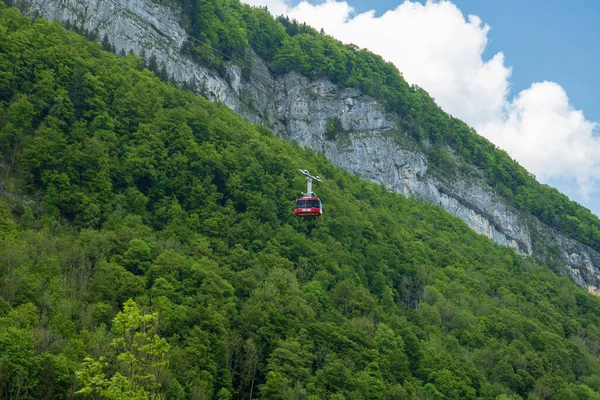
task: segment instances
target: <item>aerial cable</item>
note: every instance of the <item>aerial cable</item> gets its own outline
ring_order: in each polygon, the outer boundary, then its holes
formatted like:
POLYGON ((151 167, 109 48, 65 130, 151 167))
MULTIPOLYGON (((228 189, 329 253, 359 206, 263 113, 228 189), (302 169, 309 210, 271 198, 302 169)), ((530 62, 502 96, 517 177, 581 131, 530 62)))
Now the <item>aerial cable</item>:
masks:
MULTIPOLYGON (((223 56, 232 61, 242 68, 247 68, 256 79, 269 88, 273 89, 273 86, 279 86, 279 88, 286 90, 291 90, 286 86, 280 83, 275 80, 270 76, 265 75, 259 70, 253 70, 251 66, 246 63, 231 56, 218 49, 199 39, 191 35, 184 29, 184 33, 188 38, 201 44, 207 47, 213 51, 223 56)), ((116 0, 109 0, 113 3, 121 8, 123 8, 121 4, 116 0)), ((173 42, 175 42, 173 39, 167 36, 167 38, 173 42)), ((198 33, 193 31, 192 31, 192 33, 198 33)))
POLYGON ((250 70, 254 75, 263 79, 259 79, 262 83, 268 86, 275 85, 279 85, 281 88, 286 89, 286 87, 273 79, 264 75, 257 70, 253 70, 251 66, 238 59, 236 59, 213 47, 207 43, 191 35, 186 32, 186 36, 195 41, 198 42, 219 54, 220 54, 232 61, 242 68, 246 68, 250 70))
MULTIPOLYGON (((234 62, 240 67, 249 69, 254 75, 263 79, 259 79, 262 83, 268 86, 274 85, 278 86, 283 89, 290 90, 288 87, 274 80, 271 76, 267 76, 263 74, 257 70, 253 70, 251 66, 238 59, 236 59, 215 48, 202 40, 197 38, 186 32, 185 31, 185 35, 189 38, 203 45, 234 62)), ((193 31, 192 31, 192 33, 198 33, 193 31)))
MULTIPOLYGON (((237 64, 240 64, 244 67, 248 68, 252 73, 252 68, 246 64, 241 61, 234 58, 217 49, 197 38, 196 38, 189 34, 184 30, 184 34, 188 37, 206 46, 212 50, 226 57, 237 64)), ((268 77, 257 71, 254 71, 254 74, 259 76, 263 78, 261 82, 267 86, 274 85, 279 85, 282 89, 287 89, 286 86, 277 82, 269 76, 268 77)), ((116 0, 109 0, 113 3, 120 8, 124 8, 121 3, 116 0)), ((169 38, 173 43, 174 39, 169 38)), ((198 33, 193 31, 192 31, 192 33, 198 33)))

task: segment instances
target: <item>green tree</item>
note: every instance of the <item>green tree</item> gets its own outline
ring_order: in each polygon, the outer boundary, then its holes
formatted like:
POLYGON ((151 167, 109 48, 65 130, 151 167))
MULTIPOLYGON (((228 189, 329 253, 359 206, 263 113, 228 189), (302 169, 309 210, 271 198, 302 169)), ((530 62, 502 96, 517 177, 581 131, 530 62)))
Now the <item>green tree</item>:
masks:
POLYGON ((326 127, 325 134, 325 138, 328 140, 335 140, 338 133, 340 133, 342 129, 341 122, 339 118, 340 117, 330 117, 327 122, 326 127))
POLYGON ((159 399, 164 398, 161 389, 163 378, 168 366, 168 362, 166 357, 170 347, 166 340, 157 335, 158 313, 142 315, 136 303, 130 299, 123 304, 123 312, 119 312, 113 322, 113 330, 115 337, 111 343, 117 353, 114 361, 118 370, 110 378, 106 376, 105 370, 107 365, 105 357, 100 357, 97 361, 88 357, 84 360, 83 368, 77 372, 77 376, 83 384, 83 388, 76 393, 88 396, 98 394, 107 398, 116 400, 133 399, 159 399))
POLYGON ((11 217, 11 213, 9 210, 7 202, 5 198, 0 198, 0 238, 12 236, 16 231, 15 225, 11 217))
POLYGON ((40 357, 35 353, 33 332, 29 330, 10 327, 5 330, 0 330, 0 392, 3 398, 10 399, 25 399, 30 398, 32 392, 38 382, 38 376, 40 368, 40 357))
POLYGON ((148 68, 151 71, 155 73, 157 75, 159 75, 159 72, 157 58, 155 54, 154 53, 150 56, 149 60, 147 69, 148 68))
POLYGON ((109 39, 108 34, 107 36, 106 32, 102 40, 102 48, 107 51, 112 51, 112 46, 109 39))
POLYGON ((22 229, 30 229, 34 227, 35 219, 34 212, 33 214, 33 209, 37 204, 33 201, 25 201, 23 205, 24 205, 24 212, 20 219, 19 224, 22 229))

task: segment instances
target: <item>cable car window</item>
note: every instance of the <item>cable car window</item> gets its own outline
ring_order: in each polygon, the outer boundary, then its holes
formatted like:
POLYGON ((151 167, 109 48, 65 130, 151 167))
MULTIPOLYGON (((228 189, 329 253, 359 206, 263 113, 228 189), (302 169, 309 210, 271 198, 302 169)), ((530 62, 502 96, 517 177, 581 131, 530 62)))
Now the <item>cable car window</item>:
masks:
POLYGON ((319 200, 307 200, 307 204, 306 208, 320 208, 319 200))

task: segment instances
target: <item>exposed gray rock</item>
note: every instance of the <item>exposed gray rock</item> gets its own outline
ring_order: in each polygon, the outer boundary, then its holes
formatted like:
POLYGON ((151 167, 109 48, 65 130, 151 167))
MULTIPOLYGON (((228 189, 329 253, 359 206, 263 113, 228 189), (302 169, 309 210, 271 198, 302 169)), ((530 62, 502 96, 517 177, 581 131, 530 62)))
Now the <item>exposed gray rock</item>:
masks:
POLYGON ((540 222, 535 218, 528 216, 533 238, 535 238, 533 245, 534 254, 537 259, 543 260, 556 266, 557 272, 570 277, 581 286, 586 288, 593 294, 600 295, 600 287, 598 284, 600 281, 600 254, 590 247, 568 237, 540 222))
POLYGON ((117 50, 133 51, 138 54, 155 55, 159 64, 164 63, 169 74, 177 81, 194 83, 209 100, 222 102, 251 121, 268 126, 281 137, 322 152, 335 164, 386 186, 389 190, 423 199, 441 206, 464 221, 475 231, 513 249, 523 256, 533 255, 541 263, 556 258, 562 272, 597 295, 600 284, 600 253, 548 227, 529 215, 524 215, 506 204, 476 173, 469 175, 458 173, 451 178, 428 165, 427 158, 410 138, 403 135, 394 119, 374 100, 353 89, 341 89, 326 80, 312 81, 293 72, 275 79, 262 60, 251 53, 243 75, 241 67, 230 61, 225 63, 225 77, 195 63, 181 54, 181 48, 188 38, 174 10, 144 0, 17 0, 17 6, 30 16, 41 16, 51 20, 70 21, 90 31, 96 30, 101 38, 107 34, 117 50), (327 122, 332 118, 339 118, 341 130, 333 133, 335 140, 326 137, 327 122))

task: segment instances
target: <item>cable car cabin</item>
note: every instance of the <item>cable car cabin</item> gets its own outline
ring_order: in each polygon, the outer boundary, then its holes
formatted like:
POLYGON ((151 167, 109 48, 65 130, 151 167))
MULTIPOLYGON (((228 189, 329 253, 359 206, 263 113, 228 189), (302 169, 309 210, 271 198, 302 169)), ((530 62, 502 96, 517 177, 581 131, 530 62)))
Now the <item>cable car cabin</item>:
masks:
POLYGON ((323 211, 322 206, 321 200, 317 197, 305 197, 297 199, 294 209, 294 215, 302 217, 310 217, 321 216, 323 211))

